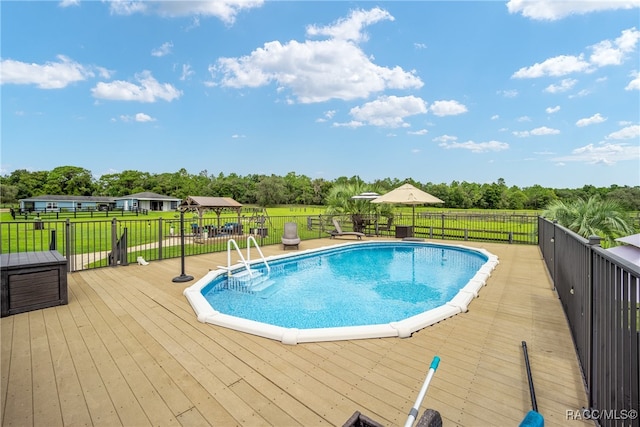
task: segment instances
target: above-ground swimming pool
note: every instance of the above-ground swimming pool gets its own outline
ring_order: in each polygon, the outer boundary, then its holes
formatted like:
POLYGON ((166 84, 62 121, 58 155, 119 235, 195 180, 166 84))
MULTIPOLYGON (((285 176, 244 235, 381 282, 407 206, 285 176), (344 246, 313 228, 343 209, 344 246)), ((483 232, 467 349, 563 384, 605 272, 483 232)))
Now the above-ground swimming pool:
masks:
POLYGON ((210 272, 184 292, 200 321, 293 344, 304 342, 325 341, 383 337, 407 337, 416 331, 446 318, 465 311, 498 263, 497 257, 482 249, 475 249, 462 246, 400 241, 370 241, 349 243, 266 258, 266 262, 255 259, 250 265, 250 271, 241 263, 231 267, 231 274, 221 268, 210 272))

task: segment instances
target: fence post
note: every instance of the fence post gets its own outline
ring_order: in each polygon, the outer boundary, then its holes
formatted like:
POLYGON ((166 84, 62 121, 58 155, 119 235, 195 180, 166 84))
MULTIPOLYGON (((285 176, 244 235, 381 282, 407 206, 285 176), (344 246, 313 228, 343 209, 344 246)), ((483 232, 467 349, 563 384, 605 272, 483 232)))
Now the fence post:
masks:
POLYGON ((71 223, 68 217, 65 224, 65 243, 66 241, 65 250, 65 254, 67 261, 67 270, 70 272, 75 270, 75 260, 72 261, 71 256, 72 252, 72 247, 74 243, 71 238, 71 223))
POLYGON ((56 230, 54 229, 52 229, 50 233, 51 237, 50 238, 49 250, 52 251, 57 250, 56 234, 56 230))
POLYGON ((111 253, 109 257, 109 266, 117 266, 117 262, 119 257, 118 251, 117 232, 117 222, 116 218, 112 218, 111 225, 111 253))
POLYGON ((508 240, 511 245, 513 242, 513 233, 511 230, 508 234, 508 240))
POLYGON ((158 220, 159 220, 158 231, 159 229, 159 234, 158 255, 158 259, 161 260, 163 259, 163 241, 164 237, 163 230, 163 220, 161 216, 158 220))

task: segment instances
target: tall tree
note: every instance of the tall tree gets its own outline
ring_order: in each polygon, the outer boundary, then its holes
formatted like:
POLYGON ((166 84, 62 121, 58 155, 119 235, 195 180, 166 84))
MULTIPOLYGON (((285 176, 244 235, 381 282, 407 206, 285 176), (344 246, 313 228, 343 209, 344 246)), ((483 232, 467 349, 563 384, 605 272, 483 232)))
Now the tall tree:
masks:
POLYGON ((48 175, 43 189, 47 194, 56 195, 71 195, 88 196, 93 194, 94 188, 93 178, 90 171, 83 168, 72 166, 62 166, 53 169, 48 175))

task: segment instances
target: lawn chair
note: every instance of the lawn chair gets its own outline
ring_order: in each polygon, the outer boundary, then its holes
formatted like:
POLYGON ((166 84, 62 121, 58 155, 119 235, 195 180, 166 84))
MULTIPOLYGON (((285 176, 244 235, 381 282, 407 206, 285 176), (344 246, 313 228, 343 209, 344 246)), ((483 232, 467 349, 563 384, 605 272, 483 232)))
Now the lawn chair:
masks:
POLYGON ((353 231, 343 231, 337 219, 334 218, 332 221, 335 229, 329 232, 330 236, 330 238, 333 238, 337 236, 356 236, 358 240, 361 240, 365 235, 364 233, 353 231))
POLYGON ((283 235, 281 239, 283 245, 283 249, 286 249, 288 247, 294 247, 298 250, 301 240, 298 234, 297 223, 293 222, 286 222, 284 225, 284 231, 283 235))

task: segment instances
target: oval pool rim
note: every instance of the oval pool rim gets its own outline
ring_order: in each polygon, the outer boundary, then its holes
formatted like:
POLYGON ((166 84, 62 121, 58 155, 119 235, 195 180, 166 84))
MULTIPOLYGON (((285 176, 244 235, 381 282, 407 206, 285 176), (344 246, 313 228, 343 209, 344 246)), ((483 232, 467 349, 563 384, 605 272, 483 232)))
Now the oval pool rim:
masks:
MULTIPOLYGON (((350 242, 299 251, 289 254, 284 254, 265 257, 267 262, 317 253, 355 245, 424 245, 455 249, 461 249, 481 254, 488 258, 464 287, 449 301, 438 307, 396 322, 357 326, 301 329, 283 327, 220 313, 203 297, 202 290, 219 276, 228 273, 223 269, 212 270, 191 286, 182 292, 194 310, 199 321, 279 341, 285 344, 294 345, 298 343, 393 337, 406 338, 421 329, 468 310, 468 306, 482 288, 499 262, 497 256, 482 248, 474 248, 462 245, 447 244, 430 242, 369 240, 364 242, 350 242)), ((244 268, 241 263, 232 266, 232 270, 244 268)), ((252 260, 251 265, 262 264, 262 260, 252 260)))

